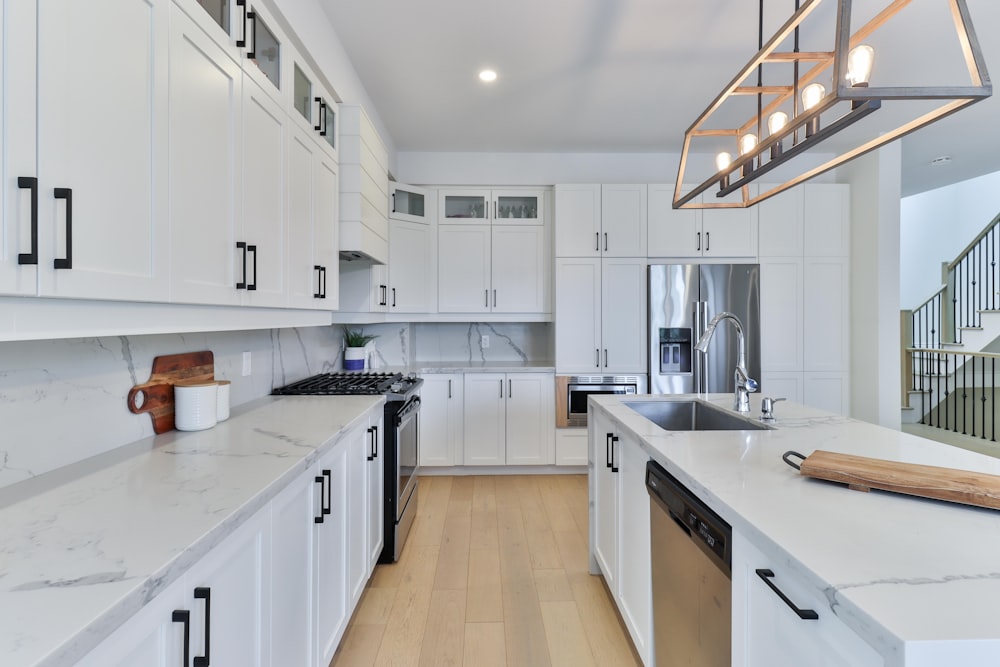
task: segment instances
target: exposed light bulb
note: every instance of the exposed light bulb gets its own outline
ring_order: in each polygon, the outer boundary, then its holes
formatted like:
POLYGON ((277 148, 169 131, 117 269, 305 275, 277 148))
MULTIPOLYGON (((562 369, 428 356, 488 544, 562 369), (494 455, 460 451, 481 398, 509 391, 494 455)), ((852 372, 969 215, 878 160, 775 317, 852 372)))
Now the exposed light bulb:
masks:
POLYGON ((813 83, 802 89, 801 97, 803 109, 807 111, 814 107, 826 96, 826 88, 821 83, 813 83))
POLYGON ((720 190, 726 189, 729 185, 729 174, 727 170, 730 166, 732 162, 732 157, 730 153, 724 151, 717 154, 716 159, 717 170, 724 173, 719 180, 719 186, 720 190))
POLYGON ((770 136, 780 133, 783 128, 787 125, 788 116, 785 112, 777 111, 769 116, 767 123, 768 131, 770 136))
POLYGON ((847 61, 848 67, 848 72, 847 77, 850 84, 855 87, 867 87, 870 79, 874 58, 874 49, 870 46, 862 44, 857 46, 849 52, 847 61))
POLYGON ((751 132, 742 136, 740 140, 740 155, 746 155, 753 151, 757 144, 757 136, 751 132))

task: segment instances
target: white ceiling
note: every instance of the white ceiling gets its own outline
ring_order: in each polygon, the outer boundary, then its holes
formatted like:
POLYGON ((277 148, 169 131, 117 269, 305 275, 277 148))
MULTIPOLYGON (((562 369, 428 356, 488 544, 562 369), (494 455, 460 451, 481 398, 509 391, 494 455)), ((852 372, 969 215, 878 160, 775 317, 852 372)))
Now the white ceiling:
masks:
MULTIPOLYGON (((679 153, 684 131, 757 50, 758 2, 745 0, 320 0, 399 151, 679 153), (497 70, 500 78, 490 86, 479 82, 476 73, 486 66, 497 70)), ((904 194, 910 194, 1000 170, 1000 93, 902 139, 904 194), (944 154, 953 158, 948 166, 932 167, 929 160, 944 154)), ((921 55, 932 51, 919 40, 955 34, 950 26, 939 29, 948 0, 912 0, 907 28, 885 36, 918 46, 921 55)), ((1000 1, 966 0, 988 65, 1000 72, 1000 1)), ((794 10, 794 0, 765 0, 765 40, 794 10)), ((856 14, 870 14, 885 5, 887 0, 854 0, 856 14)), ((934 68, 925 61, 917 68, 922 74, 934 68)), ((878 44, 880 54, 891 50, 892 44, 878 44)))

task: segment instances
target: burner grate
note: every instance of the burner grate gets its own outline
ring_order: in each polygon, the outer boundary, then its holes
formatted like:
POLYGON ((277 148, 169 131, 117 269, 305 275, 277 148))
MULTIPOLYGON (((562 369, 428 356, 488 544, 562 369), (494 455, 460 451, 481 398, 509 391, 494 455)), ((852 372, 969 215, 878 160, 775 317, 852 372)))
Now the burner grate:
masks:
POLYGON ((378 395, 387 393, 393 384, 399 382, 402 377, 402 373, 327 373, 313 376, 274 390, 273 394, 282 395, 378 395))

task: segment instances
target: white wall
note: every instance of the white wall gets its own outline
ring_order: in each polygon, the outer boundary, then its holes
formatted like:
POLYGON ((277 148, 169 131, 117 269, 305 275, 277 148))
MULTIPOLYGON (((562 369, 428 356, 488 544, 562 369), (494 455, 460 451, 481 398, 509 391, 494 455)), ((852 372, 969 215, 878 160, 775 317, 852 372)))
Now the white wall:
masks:
POLYGON ((901 148, 899 142, 893 142, 838 169, 838 181, 851 184, 851 417, 898 429, 901 421, 899 305, 899 233, 901 178, 901 148))
POLYGON ((915 309, 942 286, 940 265, 955 259, 975 236, 1000 213, 1000 171, 991 174, 904 198, 901 202, 900 261, 900 309, 915 309))

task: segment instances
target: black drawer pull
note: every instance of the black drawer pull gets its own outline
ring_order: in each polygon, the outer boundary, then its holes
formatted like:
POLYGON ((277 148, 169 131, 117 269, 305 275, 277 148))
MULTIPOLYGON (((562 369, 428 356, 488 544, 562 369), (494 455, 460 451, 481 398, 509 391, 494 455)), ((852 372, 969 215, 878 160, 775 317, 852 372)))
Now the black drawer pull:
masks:
POLYGON ((326 490, 325 505, 323 508, 323 515, 329 515, 332 513, 332 497, 331 493, 332 483, 331 470, 327 469, 323 469, 322 474, 326 481, 326 490))
POLYGON ((244 242, 236 242, 236 247, 238 250, 242 250, 242 280, 236 283, 236 289, 246 289, 247 283, 247 270, 246 272, 247 264, 246 262, 247 258, 247 244, 244 242))
POLYGON ((72 269, 72 211, 73 207, 72 196, 72 189, 68 188, 54 188, 54 198, 66 200, 65 226, 66 234, 65 249, 66 247, 66 254, 65 258, 58 258, 54 260, 54 269, 72 269))
POLYGON ((190 663, 190 612, 186 610, 174 610, 172 613, 172 622, 179 622, 183 624, 183 667, 189 667, 190 663))
POLYGON ((211 592, 209 587, 195 587, 193 596, 197 599, 204 599, 205 603, 204 642, 204 656, 195 656, 193 663, 194 667, 210 667, 210 633, 211 619, 210 604, 211 592))
POLYGON ((314 265, 314 270, 316 273, 317 285, 317 289, 312 296, 315 298, 322 298, 322 267, 319 265, 314 265))
POLYGON ((319 524, 323 523, 326 512, 324 511, 325 483, 326 478, 322 476, 315 476, 314 482, 321 485, 320 492, 320 506, 318 515, 314 517, 314 523, 319 524))
POLYGON ((247 37, 246 23, 248 18, 248 14, 246 4, 246 0, 236 0, 237 6, 242 7, 243 15, 243 34, 242 38, 236 40, 236 47, 242 48, 246 46, 246 35, 247 37))
POLYGON ((38 179, 35 177, 18 177, 17 184, 19 189, 30 189, 30 234, 31 248, 29 253, 20 253, 18 256, 18 265, 38 265, 38 179))
POLYGON ((613 473, 619 473, 619 468, 615 462, 615 448, 614 443, 618 443, 620 437, 612 435, 611 440, 611 469, 613 473))
MULTIPOLYGON (((256 23, 257 13, 252 11, 247 13, 247 17, 250 21, 251 25, 251 37, 253 46, 252 50, 248 49, 246 56, 248 59, 252 60, 256 59, 256 55, 255 51, 256 47, 256 29, 257 21, 256 23)), ((245 25, 244 27, 244 35, 245 33, 245 25)))
POLYGON ((811 609, 799 609, 771 580, 775 575, 771 569, 755 569, 756 573, 773 592, 777 594, 782 601, 798 615, 800 619, 807 620, 817 620, 818 616, 817 612, 811 609))
POLYGON ((247 252, 253 254, 253 273, 254 279, 253 283, 248 283, 246 287, 247 291, 255 291, 257 288, 257 245, 247 245, 247 252))

